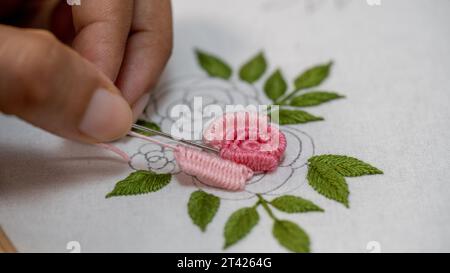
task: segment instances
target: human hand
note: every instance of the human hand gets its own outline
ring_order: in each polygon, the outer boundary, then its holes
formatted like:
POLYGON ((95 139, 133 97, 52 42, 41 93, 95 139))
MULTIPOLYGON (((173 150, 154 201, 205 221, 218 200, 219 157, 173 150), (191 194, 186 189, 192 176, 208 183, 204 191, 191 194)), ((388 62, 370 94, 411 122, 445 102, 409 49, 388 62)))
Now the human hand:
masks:
MULTIPOLYGON (((96 0, 94 1, 81 1, 81 6, 70 7, 62 0, 49 16, 49 27, 57 37, 71 44, 71 47, 63 44, 51 32, 43 30, 34 30, 0 25, 0 111, 17 116, 37 126, 56 134, 67 138, 85 142, 102 142, 116 139, 126 134, 130 128, 131 124, 143 110, 148 100, 148 92, 156 83, 170 55, 172 44, 172 34, 170 0, 96 0)), ((0 6, 19 1, 4 1, 0 6)))

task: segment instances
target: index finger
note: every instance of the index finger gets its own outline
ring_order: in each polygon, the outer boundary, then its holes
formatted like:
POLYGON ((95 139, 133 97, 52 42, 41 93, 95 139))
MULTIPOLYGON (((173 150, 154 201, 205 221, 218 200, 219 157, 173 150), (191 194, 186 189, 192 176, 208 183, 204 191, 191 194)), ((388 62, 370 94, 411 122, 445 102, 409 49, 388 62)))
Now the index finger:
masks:
POLYGON ((93 63, 105 74, 113 81, 115 81, 120 69, 132 20, 134 1, 112 0, 97 0, 93 1, 83 1, 81 5, 72 7, 73 18, 76 34, 72 47, 84 57, 93 63))

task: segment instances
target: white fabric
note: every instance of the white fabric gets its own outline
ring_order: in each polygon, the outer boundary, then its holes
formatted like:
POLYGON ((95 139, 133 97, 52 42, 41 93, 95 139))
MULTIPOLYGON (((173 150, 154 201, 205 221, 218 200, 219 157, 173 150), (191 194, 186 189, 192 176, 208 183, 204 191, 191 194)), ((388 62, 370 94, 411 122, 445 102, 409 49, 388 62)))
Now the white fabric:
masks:
MULTIPOLYGON (((276 211, 278 216, 299 223, 310 235, 313 252, 366 252, 367 242, 378 241, 382 252, 413 251, 450 251, 450 170, 450 76, 450 1, 381 0, 381 6, 370 6, 364 1, 306 1, 284 0, 243 1, 177 0, 173 2, 175 26, 175 47, 173 56, 162 81, 170 84, 187 75, 204 76, 194 57, 193 49, 198 48, 220 55, 235 68, 262 48, 269 62, 270 71, 281 66, 286 78, 292 79, 306 67, 330 60, 335 62, 331 76, 320 89, 342 92, 348 98, 310 109, 311 113, 325 117, 325 121, 296 126, 314 139, 316 154, 330 153, 354 156, 382 169, 386 174, 349 179, 350 195, 350 210, 316 193, 306 184, 304 171, 297 172, 292 179, 301 185, 293 193, 313 201, 325 209, 324 213, 288 215, 276 211)), ((83 252, 112 251, 212 251, 221 251, 223 244, 223 226, 228 216, 236 209, 254 204, 255 199, 223 200, 214 220, 203 234, 189 219, 186 206, 190 193, 197 188, 187 180, 175 181, 159 192, 141 196, 104 199, 116 182, 132 170, 112 154, 94 147, 69 142, 32 127, 16 118, 0 116, 0 223, 20 252, 67 252, 66 245, 69 241, 79 241, 83 252)), ((260 209, 260 222, 246 239, 232 247, 228 251, 286 252, 271 235, 271 219, 260 209)), ((132 155, 142 143, 138 140, 129 140, 118 143, 132 155)))

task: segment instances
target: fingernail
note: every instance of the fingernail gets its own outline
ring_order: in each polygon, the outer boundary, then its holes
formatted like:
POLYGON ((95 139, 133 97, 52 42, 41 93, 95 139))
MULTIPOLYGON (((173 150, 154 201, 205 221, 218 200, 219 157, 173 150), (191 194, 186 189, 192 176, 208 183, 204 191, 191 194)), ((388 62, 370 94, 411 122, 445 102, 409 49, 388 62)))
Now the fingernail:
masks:
POLYGON ((127 102, 122 97, 111 92, 105 89, 98 89, 93 94, 78 129, 83 133, 99 141, 110 141, 119 138, 127 133, 131 126, 132 112, 127 102))
POLYGON ((133 110, 132 108, 133 114, 133 121, 136 122, 136 121, 143 112, 147 105, 150 97, 150 94, 148 93, 144 95, 139 99, 137 101, 133 106, 133 110))

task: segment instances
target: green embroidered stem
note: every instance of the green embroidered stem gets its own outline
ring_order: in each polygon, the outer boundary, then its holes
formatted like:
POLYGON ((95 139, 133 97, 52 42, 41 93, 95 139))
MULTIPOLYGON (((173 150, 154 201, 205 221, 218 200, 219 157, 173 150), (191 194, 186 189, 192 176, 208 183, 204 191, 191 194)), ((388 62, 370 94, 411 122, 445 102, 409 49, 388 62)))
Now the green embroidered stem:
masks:
POLYGON ((277 105, 286 105, 288 101, 298 93, 298 92, 304 90, 302 89, 298 90, 297 90, 290 93, 286 96, 280 100, 279 100, 280 98, 275 101, 274 104, 277 105))
POLYGON ((272 211, 268 205, 267 201, 259 194, 256 194, 256 195, 258 198, 258 203, 261 204, 268 214, 274 221, 278 221, 278 218, 274 215, 272 211))

